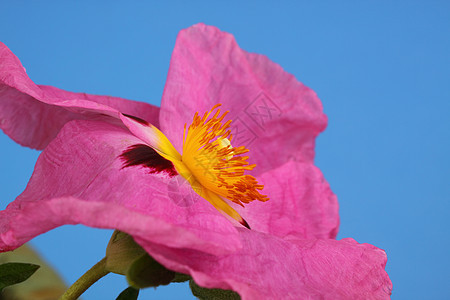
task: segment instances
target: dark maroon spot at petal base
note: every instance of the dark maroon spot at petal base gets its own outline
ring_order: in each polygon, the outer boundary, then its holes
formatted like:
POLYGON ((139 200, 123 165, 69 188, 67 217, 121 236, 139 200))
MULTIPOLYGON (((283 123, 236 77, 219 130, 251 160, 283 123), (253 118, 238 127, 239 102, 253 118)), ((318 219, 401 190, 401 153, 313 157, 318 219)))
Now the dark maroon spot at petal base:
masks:
POLYGON ((251 229, 249 225, 246 221, 246 220, 242 218, 241 223, 240 221, 241 225, 242 225, 248 229, 252 230, 251 229))
POLYGON ((139 165, 150 169, 150 173, 156 173, 165 172, 172 177, 178 174, 176 171, 172 162, 164 158, 160 155, 152 148, 146 145, 142 144, 138 144, 128 147, 119 157, 122 159, 124 163, 122 168, 139 165))
POLYGON ((143 125, 144 125, 148 126, 149 124, 148 122, 142 119, 135 116, 123 113, 123 115, 134 120, 139 123, 143 125))

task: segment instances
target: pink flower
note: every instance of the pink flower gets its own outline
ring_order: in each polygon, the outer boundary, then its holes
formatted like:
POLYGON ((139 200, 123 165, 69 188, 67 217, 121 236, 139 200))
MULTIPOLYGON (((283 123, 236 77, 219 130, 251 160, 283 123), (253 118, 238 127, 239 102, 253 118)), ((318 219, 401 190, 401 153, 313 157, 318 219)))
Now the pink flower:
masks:
MULTIPOLYGON (((112 97, 73 93, 47 86, 37 86, 29 79, 19 61, 4 45, 0 43, 0 126, 4 132, 21 145, 43 150, 36 164, 35 170, 25 191, 0 214, 0 251, 10 251, 36 236, 61 225, 80 223, 92 227, 117 229, 129 234, 153 257, 169 269, 191 275, 200 286, 235 290, 244 299, 388 299, 393 285, 385 271, 386 257, 385 252, 369 244, 359 244, 351 239, 335 240, 339 222, 337 200, 319 170, 313 165, 315 137, 325 129, 327 120, 317 95, 264 56, 245 52, 238 47, 233 37, 215 28, 200 24, 181 31, 177 40, 160 109, 148 104, 112 97), (184 184, 187 177, 171 159, 183 150, 183 132, 185 124, 191 124, 195 112, 205 113, 218 102, 229 112, 227 119, 231 120, 232 146, 243 145, 250 149, 248 161, 257 167, 245 171, 265 186, 260 195, 268 195, 269 201, 254 201, 242 206, 231 204, 238 214, 233 216, 225 207, 214 208, 215 202, 198 195, 192 182, 184 184), (251 230, 229 220, 228 216, 247 220, 251 230), (155 127, 160 129, 174 147, 170 147, 155 127)), ((200 187, 207 189, 208 182, 201 182, 200 187)), ((234 157, 234 150, 224 156, 234 157)))

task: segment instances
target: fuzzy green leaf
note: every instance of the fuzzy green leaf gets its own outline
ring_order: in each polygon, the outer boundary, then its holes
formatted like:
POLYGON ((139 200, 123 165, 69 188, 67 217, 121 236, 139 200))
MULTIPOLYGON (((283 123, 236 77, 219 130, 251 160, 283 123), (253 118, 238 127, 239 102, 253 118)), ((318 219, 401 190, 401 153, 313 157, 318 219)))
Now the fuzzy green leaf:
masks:
POLYGON ((111 272, 122 275, 125 275, 130 267, 136 259, 138 259, 146 253, 144 249, 137 244, 131 236, 125 233, 115 230, 110 240, 106 250, 106 269, 111 272))
POLYGON ((128 288, 122 291, 116 299, 117 300, 136 300, 138 297, 139 293, 139 289, 137 289, 133 287, 128 287, 128 288))
POLYGON ((136 288, 155 287, 162 285, 166 285, 170 283, 175 277, 175 273, 167 269, 156 261, 151 257, 147 253, 138 259, 134 261, 128 270, 126 275, 129 285, 136 288))
POLYGON ((207 300, 211 299, 220 300, 239 300, 241 299, 239 295, 235 292, 230 290, 214 289, 210 289, 201 287, 196 284, 193 280, 190 280, 189 285, 194 296, 201 300, 207 300))
POLYGON ((173 280, 172 281, 172 282, 179 283, 189 281, 191 278, 191 276, 186 274, 179 273, 175 273, 175 276, 173 280))

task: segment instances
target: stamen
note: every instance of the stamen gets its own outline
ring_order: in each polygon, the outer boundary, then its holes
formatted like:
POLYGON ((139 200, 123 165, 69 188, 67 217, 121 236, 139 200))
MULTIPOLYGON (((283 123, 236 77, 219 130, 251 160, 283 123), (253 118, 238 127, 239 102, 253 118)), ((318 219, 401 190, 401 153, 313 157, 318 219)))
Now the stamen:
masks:
POLYGON ((231 119, 222 124, 222 122, 229 111, 220 114, 221 110, 218 107, 222 104, 217 104, 208 112, 201 117, 196 113, 191 124, 188 128, 184 127, 182 161, 192 173, 195 178, 207 189, 241 206, 255 200, 264 201, 270 200, 267 196, 261 195, 259 191, 263 189, 263 185, 258 184, 256 179, 250 175, 245 175, 245 171, 251 170, 256 166, 248 164, 248 156, 241 156, 249 151, 245 146, 233 147, 231 143, 233 138, 230 129, 231 119))

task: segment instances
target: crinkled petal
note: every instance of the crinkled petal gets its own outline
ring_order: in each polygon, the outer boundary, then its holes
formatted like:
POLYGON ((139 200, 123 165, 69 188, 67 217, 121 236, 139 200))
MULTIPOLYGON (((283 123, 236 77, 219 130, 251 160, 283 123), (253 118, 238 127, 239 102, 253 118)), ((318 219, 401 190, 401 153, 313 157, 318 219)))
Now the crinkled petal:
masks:
POLYGON ((319 169, 312 164, 290 161, 277 168, 262 174, 257 178, 264 186, 264 192, 271 200, 264 202, 254 201, 248 204, 243 208, 237 208, 239 212, 250 225, 255 230, 279 236, 285 239, 294 239, 303 238, 307 239, 318 238, 335 238, 337 234, 339 225, 339 209, 337 199, 319 169))
POLYGON ((105 122, 81 120, 76 120, 66 124, 55 139, 48 145, 39 157, 32 177, 25 191, 3 211, 0 212, 0 250, 6 251, 17 247, 34 237, 58 226, 79 223, 93 227, 117 229, 135 236, 144 237, 150 241, 172 247, 195 249, 215 254, 235 250, 241 247, 237 229, 209 203, 197 195, 188 184, 179 175, 175 176, 140 165, 125 167, 121 154, 133 145, 142 144, 141 140, 130 134, 128 130, 105 122))
POLYGON ((182 147, 182 136, 178 134, 185 123, 190 124, 195 111, 201 113, 208 111, 217 103, 223 103, 223 110, 229 110, 228 119, 233 120, 231 131, 234 136, 232 142, 233 146, 245 145, 249 148, 251 161, 257 164, 253 174, 275 168, 290 159, 306 162, 313 162, 315 137, 326 128, 327 119, 322 110, 321 102, 313 91, 298 81, 290 74, 264 56, 247 52, 240 49, 232 35, 221 31, 214 27, 199 24, 181 31, 177 39, 162 100, 160 116, 161 128, 179 151, 182 147))
POLYGON ((114 118, 109 118, 104 115, 119 117, 118 111, 141 118, 158 126, 158 120, 159 108, 149 104, 124 99, 116 97, 91 95, 83 93, 74 93, 47 86, 39 86, 33 83, 18 59, 4 44, 0 42, 0 128, 15 141, 24 146, 39 149, 43 149, 57 134, 64 124, 71 120, 78 119, 102 119, 114 122, 114 118))
POLYGON ((385 252, 369 244, 359 244, 350 238, 339 241, 329 239, 325 240, 309 240, 287 241, 270 235, 244 229, 240 229, 243 248, 232 254, 222 255, 212 255, 193 250, 173 249, 160 245, 153 244, 141 238, 136 239, 153 257, 170 269, 180 272, 190 274, 199 285, 209 288, 231 289, 239 293, 243 300, 254 299, 388 299, 392 289, 392 284, 384 269, 387 261, 385 252))

